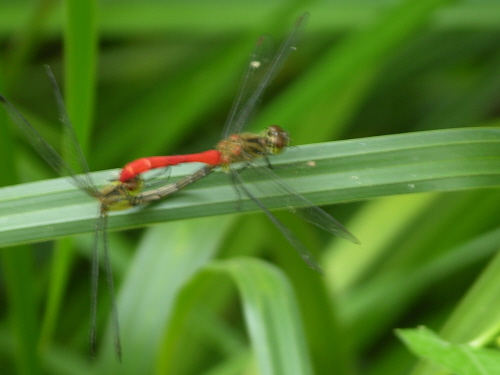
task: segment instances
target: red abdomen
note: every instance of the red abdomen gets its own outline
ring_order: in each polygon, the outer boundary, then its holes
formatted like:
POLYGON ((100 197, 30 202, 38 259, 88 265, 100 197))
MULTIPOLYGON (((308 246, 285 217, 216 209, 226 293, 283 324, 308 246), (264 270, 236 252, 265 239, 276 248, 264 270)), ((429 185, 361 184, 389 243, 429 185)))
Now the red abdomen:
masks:
POLYGON ((200 162, 212 165, 216 165, 220 164, 221 156, 219 152, 215 150, 211 150, 200 153, 183 155, 161 156, 142 158, 133 161, 125 165, 120 174, 119 181, 125 182, 137 176, 138 174, 143 173, 152 169, 165 167, 190 162, 200 162))

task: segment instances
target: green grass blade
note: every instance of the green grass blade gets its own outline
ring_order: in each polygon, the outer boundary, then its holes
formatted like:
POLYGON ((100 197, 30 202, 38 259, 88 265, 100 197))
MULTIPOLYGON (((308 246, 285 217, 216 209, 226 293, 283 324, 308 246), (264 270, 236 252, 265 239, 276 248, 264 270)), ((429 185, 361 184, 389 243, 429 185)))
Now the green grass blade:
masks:
MULTIPOLYGON (((283 155, 273 159, 276 173, 298 191, 317 204, 326 204, 358 200, 387 195, 431 191, 446 191, 499 186, 500 146, 500 131, 493 128, 476 128, 414 133, 311 145, 293 148, 283 155), (281 166, 292 163, 294 168, 285 168, 281 166)), ((6 223, 0 230, 0 245, 9 245, 51 239, 75 234, 92 232, 97 212, 97 205, 62 178, 38 183, 21 185, 2 189, 0 212, 6 223)), ((113 214, 109 224, 111 229, 125 229, 163 221, 237 212, 236 207, 239 201, 227 177, 220 173, 216 173, 158 204, 113 214)), ((280 200, 269 196, 260 196, 269 208, 284 208, 280 200)), ((241 212, 258 210, 244 196, 241 205, 241 212)), ((184 166, 174 170, 186 174, 185 170, 192 170, 193 166, 184 166)), ((102 172, 94 175, 102 183, 104 174, 109 178, 109 173, 102 172)))
MULTIPOLYGON (((448 370, 454 373, 464 375, 494 375, 499 373, 500 369, 500 355, 497 350, 486 348, 475 348, 465 344, 460 345, 452 344, 441 339, 434 333, 430 330, 423 327, 412 330, 397 330, 398 335, 414 353, 423 358, 428 359, 443 366, 448 370)), ((446 372, 438 372, 443 374, 446 372)))
MULTIPOLYGON (((500 256, 497 254, 451 315, 440 332, 440 336, 449 342, 470 345, 472 352, 474 347, 481 347, 487 345, 496 338, 500 329, 500 299, 498 286, 500 282, 500 256)), ((500 235, 499 230, 470 245, 467 252, 482 252, 485 245, 496 250, 500 235)), ((433 373, 433 367, 427 363, 420 363, 411 375, 429 375, 433 373)), ((497 364, 491 372, 486 371, 485 374, 500 372, 500 355, 496 352, 497 364)), ((465 366, 460 373, 465 373, 465 366)), ((439 358, 434 361, 440 363, 439 358)), ((476 362, 480 362, 479 357, 476 362)))
MULTIPOLYGON (((172 326, 171 319, 180 294, 196 273, 214 257, 229 226, 230 220, 218 218, 205 218, 187 222, 172 222, 150 228, 139 245, 134 257, 131 262, 127 274, 118 294, 119 321, 121 328, 124 361, 123 365, 116 362, 112 340, 112 332, 108 332, 98 360, 95 365, 97 373, 118 373, 125 374, 152 373, 154 363, 164 357, 159 352, 163 336, 171 329, 175 331, 176 325, 172 326), (148 317, 143 316, 144 309, 149 310, 148 317)), ((104 316, 108 315, 107 306, 99 307, 104 316)))
MULTIPOLYGON (((79 143, 82 150, 87 150, 92 127, 94 109, 97 53, 97 5, 94 0, 82 2, 77 0, 69 0, 64 2, 65 17, 64 30, 65 74, 65 104, 79 143)), ((45 312, 41 332, 40 347, 44 349, 49 348, 58 324, 60 309, 63 302, 71 270, 75 257, 73 250, 73 243, 70 239, 59 242, 55 247, 52 259, 52 269, 45 312)), ((63 149, 62 153, 76 171, 82 171, 81 165, 74 165, 78 159, 78 150, 73 147, 68 147, 63 149)), ((65 146, 72 143, 71 135, 65 134, 69 141, 62 144, 65 146)))
MULTIPOLYGON (((441 331, 441 335, 452 342, 467 341, 476 346, 483 346, 494 340, 497 334, 500 330, 500 292, 498 286, 500 282, 500 256, 497 255, 461 302, 454 313, 449 319, 441 331), (483 306, 488 306, 487 310, 483 306)), ((498 235, 496 238, 491 238, 489 243, 492 248, 498 239, 498 235)))
POLYGON ((247 327, 258 364, 260 374, 267 375, 305 375, 313 373, 301 322, 300 316, 290 282, 280 270, 256 259, 235 259, 227 261, 215 263, 213 268, 220 272, 227 273, 236 283, 242 302, 247 327))
POLYGON ((75 131, 84 151, 89 149, 90 132, 94 111, 98 36, 97 29, 97 1, 93 0, 85 1, 69 0, 64 2, 65 6, 65 28, 64 32, 65 52, 65 98, 69 116, 72 120, 75 131))
POLYGON ((33 256, 30 248, 25 246, 16 249, 22 256, 14 252, 5 253, 10 249, 6 249, 2 255, 2 266, 5 273, 6 287, 8 292, 9 310, 9 317, 11 321, 12 336, 15 338, 12 349, 15 354, 17 369, 18 373, 22 375, 36 375, 42 373, 40 365, 38 346, 38 332, 39 330, 37 318, 35 313, 36 305, 36 294, 35 281, 33 277, 33 256))

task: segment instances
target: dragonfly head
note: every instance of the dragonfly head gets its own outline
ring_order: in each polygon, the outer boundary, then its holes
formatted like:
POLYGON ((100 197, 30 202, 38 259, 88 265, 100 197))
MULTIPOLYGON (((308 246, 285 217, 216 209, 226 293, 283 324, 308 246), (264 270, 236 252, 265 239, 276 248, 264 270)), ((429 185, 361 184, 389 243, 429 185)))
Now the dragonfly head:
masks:
POLYGON ((127 209, 133 207, 136 203, 134 197, 141 193, 144 185, 143 180, 139 177, 135 177, 125 182, 117 181, 113 181, 102 189, 99 193, 98 199, 101 201, 101 209, 104 211, 114 211, 127 209))
POLYGON ((278 154, 282 152, 284 148, 288 146, 290 141, 289 134, 278 125, 270 125, 265 131, 264 137, 266 141, 266 145, 267 149, 270 154, 278 154))
POLYGON ((136 195, 140 193, 144 187, 144 180, 138 175, 132 178, 131 178, 124 182, 119 182, 118 180, 118 184, 121 184, 126 188, 130 195, 136 195))

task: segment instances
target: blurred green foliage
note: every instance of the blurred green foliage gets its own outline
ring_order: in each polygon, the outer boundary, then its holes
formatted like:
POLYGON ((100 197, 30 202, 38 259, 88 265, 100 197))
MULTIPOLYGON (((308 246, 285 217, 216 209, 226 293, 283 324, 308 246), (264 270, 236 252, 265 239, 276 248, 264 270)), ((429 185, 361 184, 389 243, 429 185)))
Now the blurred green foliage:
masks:
MULTIPOLYGON (((284 214, 278 216, 313 249, 325 269, 324 278, 310 271, 263 215, 217 216, 172 222, 126 233, 111 233, 110 246, 117 290, 124 355, 123 365, 115 362, 110 331, 103 335, 97 360, 89 360, 87 349, 90 236, 77 236, 71 241, 2 249, 2 281, 0 297, 0 372, 7 374, 282 374, 397 375, 448 374, 444 369, 417 360, 393 334, 393 329, 427 325, 449 342, 493 346, 500 330, 499 301, 494 291, 500 288, 500 272, 491 272, 498 247, 498 178, 486 188, 471 172, 470 182, 445 193, 431 186, 425 193, 372 198, 369 192, 348 204, 327 209, 363 241, 360 247, 343 242, 284 214)), ((263 2, 193 1, 0 1, 0 89, 58 150, 61 140, 56 107, 42 64, 50 64, 63 88, 69 112, 93 170, 118 168, 137 157, 194 152, 210 148, 217 142, 246 60, 258 35, 269 32, 279 41, 302 11, 312 14, 298 48, 267 92, 249 127, 256 131, 273 122, 291 132, 294 145, 450 128, 498 127, 500 87, 500 3, 493 1, 408 0, 404 1, 263 2)), ((0 154, 2 162, 1 185, 55 177, 1 113, 0 154)), ((101 283, 98 332, 104 332, 109 316, 105 283, 101 283)))

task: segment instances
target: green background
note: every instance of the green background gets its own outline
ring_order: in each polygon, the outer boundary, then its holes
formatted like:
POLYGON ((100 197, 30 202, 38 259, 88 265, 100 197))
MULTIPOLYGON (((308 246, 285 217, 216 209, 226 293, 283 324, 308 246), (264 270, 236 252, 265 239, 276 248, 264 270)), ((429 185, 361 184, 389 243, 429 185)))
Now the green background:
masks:
MULTIPOLYGON (((500 329, 500 275, 495 257, 499 242, 500 155, 498 125, 500 86, 500 2, 445 0, 300 2, 282 1, 4 1, 0 1, 0 90, 60 152, 64 154, 56 106, 43 65, 50 64, 62 88, 71 118, 93 172, 117 168, 140 156, 189 153, 209 149, 217 142, 246 62, 258 35, 271 33, 278 44, 301 12, 312 13, 298 47, 265 95, 248 128, 257 131, 270 124, 279 124, 291 133, 294 145, 317 144, 309 147, 295 147, 276 158, 277 166, 291 161, 303 169, 305 178, 294 178, 297 168, 282 177, 317 204, 345 203, 324 207, 361 240, 360 247, 337 239, 284 212, 276 215, 300 237, 325 269, 324 277, 311 271, 263 214, 214 215, 236 211, 237 196, 220 206, 231 192, 229 183, 220 172, 152 208, 110 215, 111 229, 139 228, 110 232, 110 248, 116 288, 123 348, 123 364, 115 362, 109 318, 109 298, 103 277, 98 308, 98 354, 96 360, 89 359, 88 338, 91 236, 97 205, 69 186, 51 171, 1 112, 0 155, 2 162, 0 212, 0 243, 2 256, 0 304, 0 372, 26 374, 369 374, 448 374, 444 369, 416 359, 395 336, 394 329, 426 325, 450 342, 492 347, 500 329), (304 168, 306 161, 318 161, 317 170, 304 168), (64 236, 55 244, 38 241, 64 236)), ((95 176, 102 182, 117 175, 109 170, 95 176)), ((173 168, 171 178, 188 171, 173 168)))

